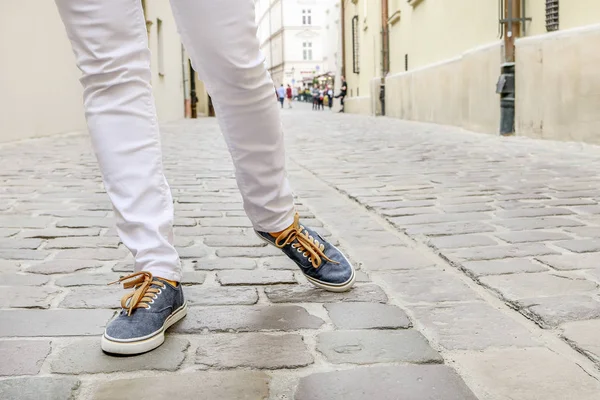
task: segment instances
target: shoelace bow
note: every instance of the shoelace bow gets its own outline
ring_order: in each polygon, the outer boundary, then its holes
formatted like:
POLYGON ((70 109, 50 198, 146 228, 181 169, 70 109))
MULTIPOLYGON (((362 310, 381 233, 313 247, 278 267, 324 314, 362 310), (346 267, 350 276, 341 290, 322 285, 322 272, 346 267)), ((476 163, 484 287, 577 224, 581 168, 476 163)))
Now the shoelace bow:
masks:
POLYGON ((165 288, 165 284, 159 281, 155 280, 150 272, 140 271, 121 278, 108 284, 109 285, 122 282, 125 289, 135 288, 134 292, 124 295, 121 300, 121 308, 128 310, 128 316, 130 316, 133 310, 137 308, 150 308, 150 305, 160 292, 160 290, 165 288), (160 286, 160 288, 152 287, 152 285, 160 286))
POLYGON ((325 246, 312 236, 309 233, 299 222, 299 216, 297 213, 294 218, 294 223, 280 234, 275 240, 275 244, 278 248, 282 248, 291 243, 291 247, 304 254, 302 255, 307 258, 310 254, 309 260, 314 268, 319 268, 321 265, 324 259, 335 264, 339 264, 339 263, 327 257, 324 252, 325 246), (292 243, 295 239, 298 243, 292 243))

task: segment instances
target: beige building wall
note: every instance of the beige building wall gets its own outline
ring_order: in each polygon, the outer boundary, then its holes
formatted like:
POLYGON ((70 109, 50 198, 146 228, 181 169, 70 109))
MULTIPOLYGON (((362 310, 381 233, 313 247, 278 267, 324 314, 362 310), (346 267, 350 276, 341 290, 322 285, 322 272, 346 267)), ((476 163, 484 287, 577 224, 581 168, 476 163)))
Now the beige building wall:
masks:
MULTIPOLYGON (((76 67, 73 54, 55 5, 53 1, 21 0, 17 1, 0 1, 0 56, 0 142, 16 140, 82 130, 86 128, 82 104, 82 90, 79 82, 80 72, 76 67)), ((147 0, 148 19, 153 22, 150 28, 150 45, 153 52, 152 67, 153 73, 152 78, 159 119, 165 121, 184 117, 183 77, 181 48, 167 0, 147 0), (157 18, 162 19, 163 47, 163 76, 159 76, 157 47, 158 43, 157 18)))

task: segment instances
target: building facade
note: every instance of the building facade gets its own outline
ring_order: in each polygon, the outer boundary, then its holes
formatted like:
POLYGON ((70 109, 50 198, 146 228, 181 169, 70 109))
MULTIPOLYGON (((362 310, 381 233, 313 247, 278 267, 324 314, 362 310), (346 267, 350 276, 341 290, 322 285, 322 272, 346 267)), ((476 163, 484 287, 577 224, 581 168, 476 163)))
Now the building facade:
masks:
POLYGON ((497 134, 500 126, 500 96, 495 92, 502 64, 511 59, 505 41, 510 35, 504 34, 510 26, 513 31, 516 85, 515 104, 515 131, 517 135, 554 139, 583 141, 600 143, 600 71, 597 67, 600 47, 600 2, 596 0, 507 0, 491 1, 469 0, 344 0, 344 62, 349 91, 345 111, 368 114, 382 113, 379 91, 381 84, 385 85, 385 115, 411 120, 456 125, 470 130, 497 134), (505 4, 513 4, 511 16, 523 19, 513 24, 500 23, 506 16, 505 4))
POLYGON ((325 68, 324 53, 327 20, 326 11, 332 0, 256 0, 255 5, 260 45, 266 61, 266 65, 276 86, 289 84, 294 87, 301 87, 303 83, 312 82, 313 78, 327 72, 325 68))
MULTIPOLYGON (((13 39, 0 41, 0 51, 2 58, 0 65, 0 142, 16 140, 82 130, 86 129, 82 101, 82 89, 78 80, 81 74, 77 68, 70 44, 53 1, 22 0, 0 2, 0 37, 13 39)), ((182 47, 168 1, 164 0, 141 1, 145 10, 149 44, 152 54, 152 83, 159 120, 166 121, 182 118, 191 107, 190 90, 192 72, 189 68, 189 61, 182 47)), ((199 89, 197 97, 206 102, 206 94, 198 84, 199 89)))

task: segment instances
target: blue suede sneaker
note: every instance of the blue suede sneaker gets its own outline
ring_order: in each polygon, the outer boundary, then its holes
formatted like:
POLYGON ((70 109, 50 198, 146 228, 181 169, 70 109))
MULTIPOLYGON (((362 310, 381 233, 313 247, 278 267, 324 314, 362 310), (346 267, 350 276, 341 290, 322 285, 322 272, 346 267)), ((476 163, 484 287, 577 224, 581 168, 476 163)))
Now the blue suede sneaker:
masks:
POLYGON ((153 278, 151 273, 142 271, 121 278, 113 283, 123 282, 124 289, 135 288, 134 292, 125 295, 121 301, 122 310, 108 323, 101 341, 101 349, 108 353, 128 355, 140 354, 154 349, 160 346, 165 340, 164 335, 165 330, 187 315, 187 305, 184 299, 181 283, 176 287, 161 278, 153 278))
POLYGON ((342 292, 347 291, 353 286, 355 279, 355 272, 354 268, 341 251, 321 237, 317 232, 300 225, 299 220, 300 215, 296 214, 292 225, 275 238, 270 233, 256 231, 257 235, 266 242, 279 248, 293 261, 298 265, 305 276, 314 286, 333 292, 342 292))

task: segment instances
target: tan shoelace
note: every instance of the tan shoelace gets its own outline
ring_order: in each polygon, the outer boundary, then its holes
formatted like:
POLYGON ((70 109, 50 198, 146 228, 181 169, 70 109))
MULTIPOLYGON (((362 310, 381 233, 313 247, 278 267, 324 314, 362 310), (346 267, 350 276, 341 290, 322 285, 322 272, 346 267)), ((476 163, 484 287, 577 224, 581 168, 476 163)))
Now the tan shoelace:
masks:
POLYGON ((294 218, 294 223, 280 234, 275 240, 275 244, 278 248, 282 248, 291 243, 292 248, 303 254, 303 256, 308 258, 314 268, 319 268, 322 263, 322 259, 324 259, 335 264, 339 264, 339 263, 330 259, 325 255, 324 250, 325 246, 312 236, 309 233, 304 227, 299 224, 299 216, 297 213, 294 218), (298 243, 292 243, 295 239, 298 243))
POLYGON ((128 310, 129 317, 135 308, 149 308, 161 290, 165 288, 165 284, 159 281, 155 280, 154 281, 151 272, 141 271, 127 276, 123 276, 119 280, 109 283, 109 285, 122 282, 125 289, 135 288, 134 292, 124 295, 121 300, 121 307, 128 310), (161 288, 151 287, 152 285, 156 285, 161 288))

